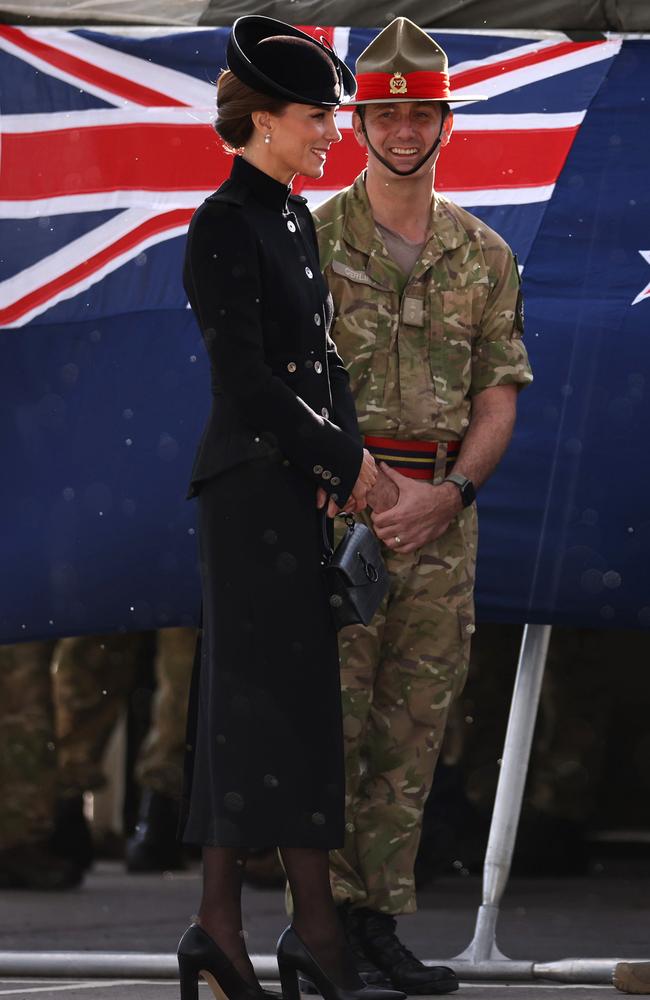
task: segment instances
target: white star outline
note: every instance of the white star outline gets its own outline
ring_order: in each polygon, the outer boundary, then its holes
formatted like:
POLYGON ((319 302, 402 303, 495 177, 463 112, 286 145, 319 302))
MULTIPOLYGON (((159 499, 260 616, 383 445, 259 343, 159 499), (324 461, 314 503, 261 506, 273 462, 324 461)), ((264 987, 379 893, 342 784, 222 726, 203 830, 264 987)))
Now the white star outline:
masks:
MULTIPOLYGON (((648 282, 644 289, 638 294, 631 304, 633 306, 639 303, 645 298, 650 298, 650 282, 648 282)), ((640 254, 650 266, 650 250, 638 250, 640 254)))

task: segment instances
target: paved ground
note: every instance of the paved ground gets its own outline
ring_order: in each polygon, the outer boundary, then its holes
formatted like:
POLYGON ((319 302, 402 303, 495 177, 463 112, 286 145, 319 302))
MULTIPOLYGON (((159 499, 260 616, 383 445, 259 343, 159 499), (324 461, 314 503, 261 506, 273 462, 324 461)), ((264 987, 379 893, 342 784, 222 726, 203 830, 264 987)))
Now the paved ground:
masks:
MULTIPOLYGON (((80 889, 64 893, 4 892, 0 920, 0 951, 112 951, 172 953, 182 930, 188 924, 199 901, 200 877, 198 869, 167 876, 129 876, 118 863, 100 863, 80 889)), ((552 961, 569 957, 621 957, 650 959, 650 879, 646 874, 605 872, 596 878, 553 880, 513 880, 505 896, 499 927, 499 946, 509 957, 534 961, 552 961)), ((420 912, 401 921, 401 937, 422 957, 443 960, 460 952, 471 938, 481 888, 480 879, 460 876, 441 879, 420 894, 420 912)), ((173 981, 128 981, 117 968, 115 980, 0 980, 0 995, 46 1000, 165 1000, 179 995, 173 981)), ((469 1000, 506 997, 510 1000, 581 1000, 622 996, 610 986, 565 986, 558 984, 489 984, 463 984, 462 991, 469 1000)), ((280 891, 245 890, 246 922, 250 952, 269 955, 285 922, 280 891)), ((211 1000, 210 990, 202 986, 201 1000, 211 1000)), ((0 977, 8 971, 0 966, 0 977)))

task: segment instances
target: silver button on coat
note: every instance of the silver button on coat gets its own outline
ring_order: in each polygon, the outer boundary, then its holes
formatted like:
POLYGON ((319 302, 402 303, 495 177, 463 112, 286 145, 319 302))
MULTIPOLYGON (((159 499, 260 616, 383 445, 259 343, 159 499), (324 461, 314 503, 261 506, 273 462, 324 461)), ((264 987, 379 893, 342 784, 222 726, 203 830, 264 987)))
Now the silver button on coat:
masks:
POLYGON ((321 362, 317 360, 314 364, 314 368, 315 372, 319 374, 322 373, 323 367, 321 362))
POLYGON ((293 221, 289 220, 287 223, 287 227, 290 232, 294 233, 296 230, 296 226, 293 221))
POLYGON ((308 278, 311 279, 313 278, 313 273, 309 267, 305 267, 305 273, 308 278))
POLYGON ((296 363, 292 361, 287 364, 287 369, 290 373, 294 373, 297 369, 297 367, 296 363))

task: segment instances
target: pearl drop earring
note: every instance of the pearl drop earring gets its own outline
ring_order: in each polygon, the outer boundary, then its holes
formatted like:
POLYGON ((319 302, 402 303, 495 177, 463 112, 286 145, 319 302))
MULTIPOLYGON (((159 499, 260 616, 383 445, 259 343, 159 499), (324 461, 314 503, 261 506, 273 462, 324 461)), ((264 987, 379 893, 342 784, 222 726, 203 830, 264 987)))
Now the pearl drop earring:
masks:
POLYGON ((271 142, 271 134, 267 133, 264 137, 264 143, 266 144, 270 144, 271 142))

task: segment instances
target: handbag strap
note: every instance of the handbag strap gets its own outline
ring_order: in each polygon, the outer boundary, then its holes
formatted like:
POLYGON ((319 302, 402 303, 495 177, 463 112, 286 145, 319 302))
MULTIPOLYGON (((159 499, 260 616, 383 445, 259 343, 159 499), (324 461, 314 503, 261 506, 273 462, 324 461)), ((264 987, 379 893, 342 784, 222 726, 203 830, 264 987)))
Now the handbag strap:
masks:
MULTIPOLYGON (((329 519, 327 515, 327 502, 321 510, 321 526, 323 542, 323 564, 329 563, 334 553, 333 547, 330 541, 328 526, 329 519)), ((346 513, 342 513, 335 516, 344 518, 349 530, 353 530, 356 523, 354 516, 346 513)))

